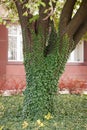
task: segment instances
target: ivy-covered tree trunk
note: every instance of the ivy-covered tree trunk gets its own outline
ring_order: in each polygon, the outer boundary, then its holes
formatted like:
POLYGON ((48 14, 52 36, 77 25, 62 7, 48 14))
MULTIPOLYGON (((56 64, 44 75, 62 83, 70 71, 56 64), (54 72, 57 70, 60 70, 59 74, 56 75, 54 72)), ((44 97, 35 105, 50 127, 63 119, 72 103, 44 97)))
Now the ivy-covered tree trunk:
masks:
MULTIPOLYGON (((26 73, 26 85, 27 83, 26 89, 24 93, 24 99, 23 116, 32 119, 32 120, 42 118, 49 112, 53 114, 54 114, 53 101, 54 103, 54 97, 57 93, 58 87, 58 81, 60 77, 63 72, 64 68, 70 53, 76 46, 79 41, 81 36, 86 32, 85 27, 86 23, 84 23, 85 18, 86 19, 87 15, 86 11, 87 5, 87 1, 83 0, 80 8, 77 12, 75 16, 72 18, 72 14, 74 6, 76 2, 76 0, 66 0, 66 2, 62 10, 62 12, 60 18, 60 22, 59 27, 57 32, 54 27, 52 22, 49 18, 47 12, 45 15, 44 11, 49 8, 49 0, 42 0, 46 5, 45 7, 41 6, 40 5, 39 12, 39 19, 31 23, 29 23, 29 19, 33 17, 32 16, 29 11, 29 9, 27 9, 28 13, 27 17, 23 15, 26 10, 25 6, 28 1, 26 0, 24 2, 16 1, 15 2, 18 11, 20 22, 22 28, 23 42, 24 62, 25 69, 26 73), (75 22, 80 18, 81 15, 82 17, 79 23, 75 22)), ((54 9, 55 4, 54 2, 53 7, 54 9)))
POLYGON ((30 53, 27 46, 24 54, 24 62, 26 73, 26 80, 27 84, 26 89, 24 93, 25 98, 24 101, 24 106, 23 113, 25 117, 29 116, 31 120, 32 119, 36 119, 43 118, 45 114, 46 114, 49 112, 53 114, 54 112, 53 104, 54 100, 54 95, 58 94, 57 93, 58 87, 58 80, 60 77, 63 71, 68 57, 70 52, 69 49, 69 43, 68 38, 66 35, 63 39, 63 46, 60 53, 59 47, 60 45, 60 40, 59 35, 55 30, 53 26, 51 32, 49 39, 48 37, 47 45, 52 45, 48 47, 52 47, 52 52, 46 55, 47 48, 46 47, 44 51, 43 42, 43 33, 41 33, 42 31, 40 30, 40 34, 39 32, 38 36, 33 32, 32 31, 33 43, 32 51, 30 53))
MULTIPOLYGON (((29 17, 27 17, 23 16, 22 4, 19 3, 21 2, 16 2, 16 5, 18 9, 18 12, 22 29, 23 41, 24 62, 24 63, 26 74, 26 89, 24 93, 23 115, 26 119, 27 117, 33 120, 39 119, 40 118, 44 118, 45 115, 49 112, 52 114, 54 114, 54 110, 53 105, 54 101, 54 97, 57 93, 58 89, 58 81, 61 75, 62 74, 69 55, 71 51, 70 46, 70 44, 68 36, 66 34, 62 37, 60 37, 60 35, 59 30, 57 33, 56 31, 53 24, 50 20, 49 17, 47 20, 43 20, 46 14, 44 14, 44 12, 45 8, 41 8, 40 11, 40 16, 39 20, 34 23, 29 24, 29 22, 30 14, 29 17), (62 48, 61 46, 62 43, 62 48)), ((45 0, 43 1, 47 2, 46 7, 47 8, 49 0, 45 0)))

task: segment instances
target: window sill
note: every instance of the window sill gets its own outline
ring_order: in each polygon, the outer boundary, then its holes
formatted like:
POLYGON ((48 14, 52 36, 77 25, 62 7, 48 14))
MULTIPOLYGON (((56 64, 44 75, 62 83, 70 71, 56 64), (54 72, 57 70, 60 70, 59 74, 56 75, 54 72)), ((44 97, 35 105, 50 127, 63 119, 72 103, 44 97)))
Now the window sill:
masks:
POLYGON ((23 65, 23 62, 21 61, 8 61, 8 63, 6 64, 11 65, 23 65))
POLYGON ((87 62, 70 62, 65 65, 70 66, 78 66, 76 65, 81 66, 87 66, 87 62))
MULTIPOLYGON (((87 62, 69 62, 65 65, 70 66, 78 66, 76 65, 81 66, 82 65, 83 66, 87 66, 87 62)), ((23 65, 23 62, 21 61, 8 61, 8 63, 6 64, 11 65, 23 65)))

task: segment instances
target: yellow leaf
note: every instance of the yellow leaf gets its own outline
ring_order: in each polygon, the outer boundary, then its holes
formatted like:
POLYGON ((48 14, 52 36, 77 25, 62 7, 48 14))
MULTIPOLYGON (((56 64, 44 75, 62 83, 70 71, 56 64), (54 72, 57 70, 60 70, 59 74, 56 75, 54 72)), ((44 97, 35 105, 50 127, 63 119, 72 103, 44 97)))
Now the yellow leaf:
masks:
POLYGON ((24 130, 26 127, 27 129, 28 125, 27 121, 24 121, 22 125, 24 130))
POLYGON ((47 116, 46 114, 44 118, 48 120, 53 118, 49 112, 48 112, 47 116))
POLYGON ((3 130, 4 126, 0 126, 0 130, 3 130))
POLYGON ((39 127, 43 127, 45 125, 39 120, 37 120, 37 123, 39 127))

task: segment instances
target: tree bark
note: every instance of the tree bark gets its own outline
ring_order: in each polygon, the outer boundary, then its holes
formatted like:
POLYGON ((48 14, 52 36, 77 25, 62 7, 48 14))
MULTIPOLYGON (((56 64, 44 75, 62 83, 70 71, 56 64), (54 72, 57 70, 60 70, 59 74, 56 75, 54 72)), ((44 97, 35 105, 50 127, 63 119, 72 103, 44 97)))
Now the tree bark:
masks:
POLYGON ((87 20, 84 22, 83 23, 74 35, 74 38, 75 44, 78 43, 81 38, 87 31, 87 20))
POLYGON ((71 36, 75 34, 78 29, 79 27, 80 29, 80 27, 87 19, 87 10, 86 12, 87 8, 87 1, 85 0, 83 0, 80 7, 77 12, 68 25, 66 31, 68 34, 68 35, 72 35, 71 36), (77 23, 77 21, 78 21, 78 22, 77 23))
MULTIPOLYGON (((87 29, 87 10, 86 12, 87 8, 87 1, 85 0, 82 1, 80 6, 75 15, 72 17, 72 14, 75 3, 76 5, 77 0, 72 0, 74 1, 70 0, 67 0, 63 8, 60 18, 60 25, 59 23, 60 35, 61 39, 62 39, 65 34, 67 34, 70 40, 70 48, 68 49, 72 48, 71 51, 74 49, 75 49, 76 46, 80 40, 82 36, 86 33, 87 29), (73 44, 74 41, 74 46, 73 44)), ((61 49, 63 45, 62 44, 62 40, 61 40, 60 47, 61 49)))
POLYGON ((73 9, 76 2, 76 0, 67 0, 62 10, 62 12, 60 18, 60 26, 59 24, 60 32, 61 37, 65 32, 65 30, 67 26, 71 20, 73 9))

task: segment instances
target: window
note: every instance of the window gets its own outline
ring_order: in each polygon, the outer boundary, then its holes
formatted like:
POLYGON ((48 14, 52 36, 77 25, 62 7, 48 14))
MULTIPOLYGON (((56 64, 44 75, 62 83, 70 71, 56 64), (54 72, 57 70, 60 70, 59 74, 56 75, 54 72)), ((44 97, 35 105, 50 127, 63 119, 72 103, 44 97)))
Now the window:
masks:
MULTIPOLYGON (((22 40, 21 27, 18 25, 13 25, 9 27, 8 30, 8 61, 23 61, 23 57, 22 46, 22 40)), ((83 49, 84 51, 84 46, 83 41, 80 41, 76 48, 70 55, 69 60, 68 58, 68 63, 71 62, 84 62, 84 54, 82 53, 84 53, 83 49)))
POLYGON ((22 40, 21 27, 18 25, 13 25, 9 27, 8 30, 8 61, 23 61, 22 45, 22 40))
POLYGON ((84 49, 84 45, 83 40, 82 42, 81 40, 75 49, 70 55, 68 62, 84 62, 84 51, 83 51, 84 49))

